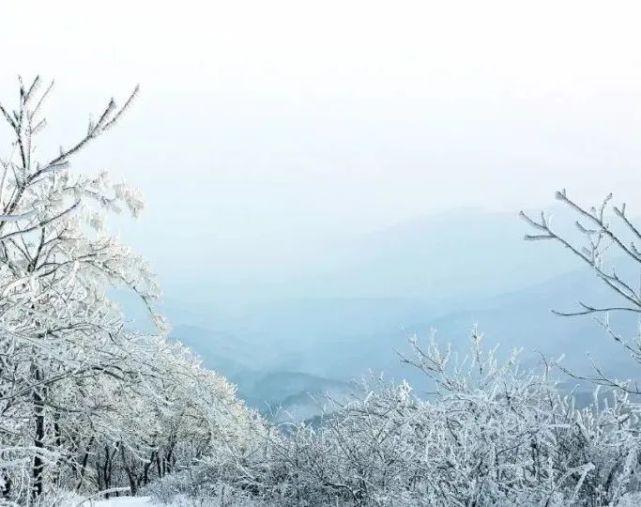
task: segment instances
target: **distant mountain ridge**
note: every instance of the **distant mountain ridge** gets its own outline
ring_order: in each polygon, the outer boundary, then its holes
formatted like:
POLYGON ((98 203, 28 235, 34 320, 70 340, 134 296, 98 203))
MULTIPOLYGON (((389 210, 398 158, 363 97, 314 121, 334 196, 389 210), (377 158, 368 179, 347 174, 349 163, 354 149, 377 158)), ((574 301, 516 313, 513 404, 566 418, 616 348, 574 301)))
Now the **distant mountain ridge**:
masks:
MULTIPOLYGON (((363 237, 326 253, 326 262, 303 274, 295 271, 271 291, 257 281, 255 290, 249 285, 239 286, 237 292, 218 294, 215 285, 183 294, 174 292, 161 309, 175 326, 172 335, 195 350, 208 366, 217 369, 239 384, 240 393, 254 404, 279 402, 322 389, 340 388, 351 379, 383 370, 388 378, 420 380, 420 374, 400 364, 396 351, 408 353, 408 338, 415 334, 426 340, 434 328, 441 343, 452 342, 457 349, 465 350, 474 324, 486 334, 488 343, 500 343, 503 352, 521 346, 527 359, 533 361, 538 352, 555 357, 565 352, 567 365, 577 369, 588 366, 587 350, 621 375, 634 373, 634 367, 591 318, 562 318, 552 314, 551 309, 575 309, 578 298, 587 296, 599 301, 609 296, 587 270, 582 271, 570 253, 547 242, 527 243, 522 238, 528 227, 514 214, 487 213, 477 210, 463 210, 401 225, 373 235, 363 237), (260 379, 271 388, 262 390, 260 379), (191 305, 194 294, 200 299, 191 305), (307 374, 308 383, 299 381, 307 374)), ((633 322, 616 321, 627 330, 632 330, 633 322)))

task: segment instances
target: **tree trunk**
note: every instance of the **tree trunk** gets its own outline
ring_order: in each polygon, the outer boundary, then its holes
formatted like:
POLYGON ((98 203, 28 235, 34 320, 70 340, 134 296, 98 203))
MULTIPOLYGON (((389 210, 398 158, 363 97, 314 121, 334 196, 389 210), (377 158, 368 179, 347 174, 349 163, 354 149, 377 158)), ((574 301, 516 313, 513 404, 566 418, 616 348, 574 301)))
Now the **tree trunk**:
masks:
MULTIPOLYGON (((45 429, 44 399, 42 387, 38 386, 33 389, 33 393, 32 397, 34 405, 35 429, 34 446, 37 450, 44 449, 45 429)), ((32 492, 32 497, 37 497, 43 493, 43 481, 44 463, 41 452, 36 451, 33 461, 32 472, 33 485, 32 492)), ((34 368, 34 378, 37 384, 42 380, 42 373, 38 368, 34 368)))

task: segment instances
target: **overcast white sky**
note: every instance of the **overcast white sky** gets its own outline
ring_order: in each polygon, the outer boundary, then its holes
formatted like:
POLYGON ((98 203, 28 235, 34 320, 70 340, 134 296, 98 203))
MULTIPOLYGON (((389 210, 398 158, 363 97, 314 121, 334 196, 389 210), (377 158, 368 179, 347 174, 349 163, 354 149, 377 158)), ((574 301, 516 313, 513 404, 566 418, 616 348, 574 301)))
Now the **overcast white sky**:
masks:
POLYGON ((121 126, 83 155, 79 162, 89 169, 108 168, 142 188, 150 205, 134 240, 160 266, 171 265, 179 247, 193 266, 214 255, 217 259, 296 256, 325 239, 376 230, 413 217, 465 206, 509 210, 550 204, 553 191, 564 185, 577 197, 590 201, 612 190, 632 202, 641 188, 641 5, 637 2, 543 1, 302 1, 112 1, 106 2, 4 0, 0 5, 1 98, 6 103, 13 97, 16 75, 56 78, 56 93, 50 102, 50 135, 63 142, 82 129, 90 111, 96 111, 109 96, 123 97, 134 84, 141 83, 141 97, 121 126))

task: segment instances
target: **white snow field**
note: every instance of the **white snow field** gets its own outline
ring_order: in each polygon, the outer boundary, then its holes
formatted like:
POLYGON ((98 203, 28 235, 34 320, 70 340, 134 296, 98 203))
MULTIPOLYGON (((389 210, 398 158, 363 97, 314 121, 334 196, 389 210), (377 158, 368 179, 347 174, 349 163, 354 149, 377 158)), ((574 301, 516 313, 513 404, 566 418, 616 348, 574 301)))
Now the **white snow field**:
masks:
POLYGON ((92 503, 88 502, 82 505, 92 505, 96 507, 152 507, 153 505, 148 497, 117 497, 106 500, 95 501, 92 503))

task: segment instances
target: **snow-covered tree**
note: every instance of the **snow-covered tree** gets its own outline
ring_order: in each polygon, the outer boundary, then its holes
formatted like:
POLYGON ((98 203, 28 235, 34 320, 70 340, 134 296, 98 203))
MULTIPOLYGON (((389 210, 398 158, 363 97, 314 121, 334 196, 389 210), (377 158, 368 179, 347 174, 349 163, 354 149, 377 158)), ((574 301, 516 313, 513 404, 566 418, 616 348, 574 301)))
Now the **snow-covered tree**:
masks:
POLYGON ((261 420, 236 399, 234 387, 222 377, 204 368, 191 352, 182 346, 159 337, 149 337, 139 344, 135 357, 137 365, 138 382, 130 384, 124 390, 119 383, 112 382, 113 391, 108 393, 104 402, 113 408, 99 420, 100 426, 84 436, 86 443, 84 452, 77 460, 72 473, 74 481, 65 485, 67 489, 75 489, 80 492, 111 489, 116 486, 127 486, 133 494, 153 480, 162 478, 174 471, 185 469, 205 456, 211 455, 240 456, 248 449, 255 447, 255 441, 262 428, 261 420))
MULTIPOLYGON (((114 126, 135 97, 137 89, 119 109, 113 99, 76 142, 52 155, 39 154, 36 148, 38 138, 47 126, 41 111, 52 86, 41 90, 41 80, 37 78, 28 86, 20 82, 18 102, 14 109, 0 104, 0 111, 11 140, 1 161, 0 204, 0 416, 4 461, 31 460, 29 483, 35 496, 43 492, 45 479, 54 479, 55 469, 77 443, 63 431, 63 422, 70 418, 89 429, 97 415, 106 408, 97 401, 105 378, 127 383, 135 373, 123 367, 136 337, 125 329, 118 309, 107 295, 112 286, 123 286, 134 291, 149 305, 157 293, 157 288, 145 262, 103 231, 101 215, 126 209, 136 216, 143 205, 138 195, 123 184, 112 184, 105 172, 92 177, 72 172, 70 165, 73 157, 114 126)), ((4 487, 8 495, 15 482, 6 471, 4 487)))
POLYGON ((139 195, 123 183, 112 183, 105 172, 92 176, 70 167, 75 155, 111 129, 121 118, 137 94, 137 88, 119 108, 112 99, 78 139, 51 156, 37 151, 37 142, 47 126, 42 111, 52 86, 43 89, 38 77, 29 86, 20 81, 18 101, 14 109, 2 104, 0 112, 10 139, 1 163, 0 200, 0 484, 5 498, 22 499, 39 496, 57 487, 89 492, 127 484, 133 493, 152 476, 164 476, 180 459, 196 459, 203 449, 224 441, 229 450, 242 440, 244 431, 254 418, 236 398, 232 386, 219 376, 202 368, 189 352, 164 338, 162 319, 153 312, 153 303, 159 292, 155 279, 143 259, 110 235, 103 222, 107 214, 128 211, 135 217, 143 207, 139 195), (148 337, 129 328, 118 305, 111 299, 114 287, 132 291, 146 304, 162 334, 148 337))

